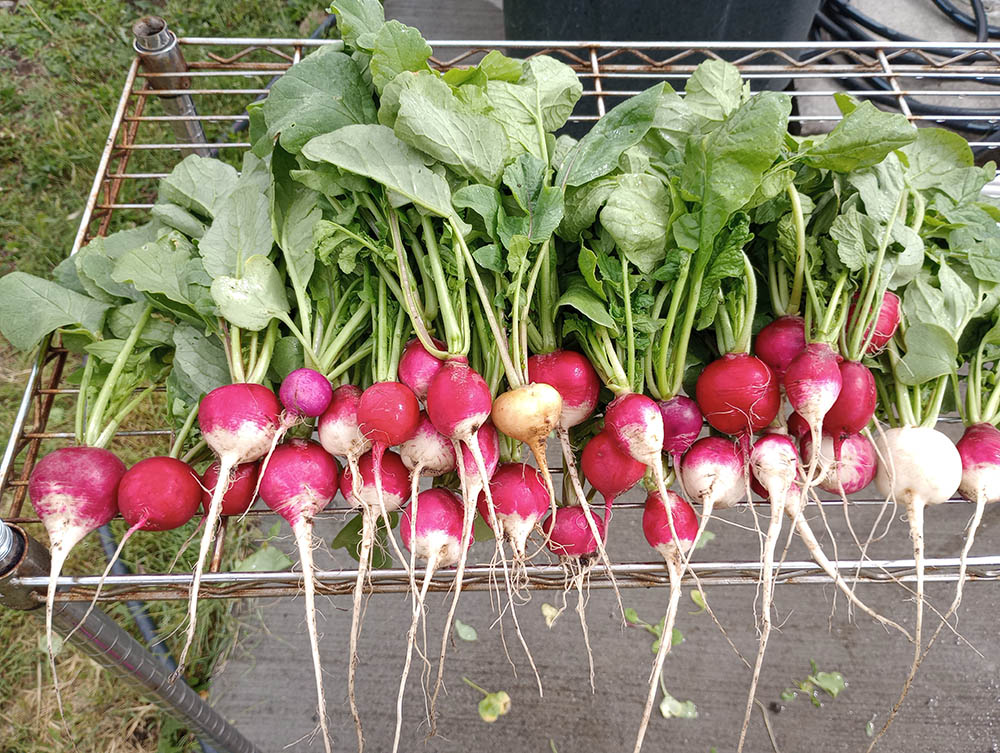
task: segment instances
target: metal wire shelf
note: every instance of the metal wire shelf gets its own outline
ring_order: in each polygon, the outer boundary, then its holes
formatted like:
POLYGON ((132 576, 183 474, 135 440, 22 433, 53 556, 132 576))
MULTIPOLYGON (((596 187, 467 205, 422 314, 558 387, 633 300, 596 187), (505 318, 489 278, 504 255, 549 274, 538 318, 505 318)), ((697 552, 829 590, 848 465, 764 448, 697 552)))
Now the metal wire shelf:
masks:
MULTIPOLYGON (((440 70, 476 62, 481 54, 497 48, 513 56, 549 54, 572 66, 583 84, 583 96, 570 121, 585 124, 595 120, 614 104, 661 80, 679 89, 702 59, 723 58, 736 65, 755 91, 777 84, 786 86, 795 103, 791 126, 804 134, 830 130, 840 118, 831 95, 840 91, 884 105, 889 98, 909 120, 920 125, 976 122, 987 126, 969 144, 989 154, 1000 147, 1000 111, 933 115, 913 113, 908 102, 919 96, 920 102, 963 107, 980 98, 990 108, 1000 92, 1000 44, 958 43, 938 44, 802 42, 763 46, 759 43, 692 43, 451 40, 431 42, 437 54, 429 61, 440 70), (878 79, 889 83, 891 92, 839 86, 839 79, 878 79)), ((148 216, 158 182, 185 152, 217 150, 223 159, 237 159, 248 146, 229 128, 247 122, 245 106, 268 92, 269 83, 315 47, 341 45, 338 40, 192 37, 177 40, 190 60, 184 73, 142 70, 138 56, 131 61, 71 252, 76 253, 89 239, 148 216), (173 140, 174 129, 187 129, 187 140, 173 140), (167 103, 184 98, 191 106, 180 109, 167 103)), ((68 352, 56 344, 45 343, 33 364, 0 466, 0 517, 12 523, 38 523, 24 508, 29 474, 43 451, 72 440, 70 433, 47 430, 55 401, 79 393, 66 379, 68 352)), ((228 525, 223 525, 203 587, 205 598, 282 596, 295 593, 301 585, 298 573, 239 573, 218 571, 228 525)), ((187 574, 146 573, 108 578, 101 600, 186 598, 190 580, 187 574)), ((840 571, 857 573, 862 583, 912 579, 912 558, 835 562, 840 571)), ((693 563, 702 582, 724 585, 756 584, 760 566, 756 561, 693 563)), ((611 568, 620 587, 664 586, 667 575, 661 563, 623 562, 611 568)), ((813 562, 794 561, 778 565, 779 582, 805 584, 830 582, 813 562)), ((566 576, 560 565, 528 565, 529 589, 562 589, 566 576)), ((98 579, 96 575, 59 578, 61 601, 90 600, 98 579)), ((328 594, 347 593, 353 586, 356 570, 318 571, 318 590, 328 594)), ((410 586, 404 569, 374 571, 369 588, 376 592, 399 592, 410 586)), ((999 554, 969 559, 969 579, 1000 580, 999 554)), ((958 557, 928 559, 928 580, 956 580, 958 557)), ((169 428, 129 426, 117 436, 132 442, 171 438, 169 428)), ((480 590, 490 587, 491 568, 480 565, 468 568, 465 589, 480 590)), ((604 567, 592 566, 591 587, 611 586, 604 567)), ((453 578, 446 569, 435 577, 430 590, 447 590, 453 578)), ((47 577, 22 578, 22 585, 42 589, 47 577)), ((320 516, 335 517, 348 511, 337 505, 320 516)), ((642 505, 625 502, 620 509, 632 513, 642 505)), ((882 500, 857 499, 855 505, 882 504, 882 500)), ((986 192, 1000 196, 1000 183, 993 182, 986 192)), ((956 514, 963 515, 965 503, 954 499, 956 514)), ((269 511, 253 510, 250 517, 268 516, 269 511)))

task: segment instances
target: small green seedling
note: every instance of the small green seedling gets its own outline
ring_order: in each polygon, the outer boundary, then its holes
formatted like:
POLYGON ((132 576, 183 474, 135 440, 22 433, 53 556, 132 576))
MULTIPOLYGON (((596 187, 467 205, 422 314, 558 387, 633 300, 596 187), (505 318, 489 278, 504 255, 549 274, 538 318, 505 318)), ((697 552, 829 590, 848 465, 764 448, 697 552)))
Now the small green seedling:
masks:
MULTIPOLYGON (((652 651, 654 654, 658 652, 664 623, 663 619, 655 625, 653 625, 641 619, 634 608, 630 607, 625 609, 625 617, 627 622, 634 626, 641 627, 654 636, 656 640, 652 643, 652 651)), ((671 642, 671 647, 676 646, 683 642, 684 638, 680 630, 675 627, 672 631, 671 642)))
POLYGON ((817 708, 822 706, 820 691, 824 692, 834 699, 846 688, 846 682, 842 674, 837 671, 829 672, 819 671, 815 660, 810 660, 811 672, 804 681, 796 682, 795 688, 786 688, 780 695, 781 701, 790 702, 797 697, 799 690, 807 695, 811 703, 817 708))
POLYGON ((478 703, 478 712, 483 722, 492 723, 510 711, 512 702, 506 691, 489 692, 469 679, 463 676, 462 680, 468 685, 483 694, 484 698, 478 703))

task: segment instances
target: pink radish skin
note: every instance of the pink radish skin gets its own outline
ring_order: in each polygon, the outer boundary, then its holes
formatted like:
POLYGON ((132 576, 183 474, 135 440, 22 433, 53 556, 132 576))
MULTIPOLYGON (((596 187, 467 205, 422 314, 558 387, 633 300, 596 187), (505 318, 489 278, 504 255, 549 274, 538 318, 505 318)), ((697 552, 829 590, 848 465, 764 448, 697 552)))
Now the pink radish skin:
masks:
POLYGON ((492 423, 488 421, 478 430, 476 443, 484 464, 487 478, 483 478, 477 466, 475 456, 469 445, 462 446, 461 453, 461 461, 459 471, 465 475, 466 483, 469 489, 470 499, 478 500, 480 493, 492 478, 499 465, 500 452, 499 437, 492 423))
POLYGON ((737 748, 737 753, 742 751, 752 711, 766 647, 771 629, 771 611, 773 603, 775 549, 780 535, 786 501, 797 474, 799 465, 798 453, 794 443, 787 435, 767 434, 755 441, 750 453, 750 465, 754 476, 767 491, 770 504, 770 516, 762 548, 762 562, 760 574, 761 590, 761 622, 758 649, 747 699, 745 714, 737 748))
POLYGON ((783 380, 784 374, 790 362, 806 347, 805 322, 800 316, 782 316, 762 328, 755 338, 753 351, 772 371, 780 384, 783 380))
POLYGON ((584 476, 605 500, 605 510, 603 522, 607 527, 613 502, 619 496, 630 489, 644 477, 646 466, 621 450, 616 440, 606 431, 602 431, 590 439, 584 448, 581 459, 581 466, 584 476))
POLYGON ((664 431, 663 418, 657 405, 651 398, 635 393, 629 393, 616 398, 609 404, 605 413, 605 429, 617 443, 619 448, 641 463, 647 466, 658 465, 664 442, 664 431))
POLYGON ((171 457, 152 457, 140 461, 126 472, 120 482, 118 492, 119 509, 126 522, 136 530, 163 531, 175 529, 190 521, 201 505, 203 492, 198 475, 188 464, 171 457))
POLYGON ((704 419, 697 403, 690 398, 682 395, 678 395, 657 403, 663 420, 664 430, 664 441, 662 451, 670 455, 676 460, 696 441, 703 427, 704 419))
POLYGON ((312 551, 313 517, 331 502, 337 491, 339 469, 335 460, 316 442, 299 439, 294 439, 276 448, 261 478, 260 495, 265 503, 288 522, 295 536, 303 572, 306 618, 311 645, 317 698, 317 712, 326 752, 331 753, 332 747, 329 733, 321 666, 315 604, 315 581, 312 551))
MULTIPOLYGON (((544 532, 549 539, 548 548, 555 554, 562 557, 580 557, 592 555, 597 551, 597 542, 592 533, 580 507, 558 507, 556 513, 546 518, 542 527, 544 532)), ((598 530, 603 538, 604 532, 603 525, 598 522, 598 530)))
POLYGON ((826 414, 823 420, 823 431, 834 438, 834 458, 840 458, 840 442, 844 436, 860 433, 870 424, 875 412, 877 396, 874 378, 870 370, 861 363, 850 361, 842 361, 839 365, 841 377, 841 388, 837 398, 826 414))
POLYGON ((808 424, 797 412, 792 412, 788 418, 786 426, 789 435, 799 440, 806 436, 811 432, 808 424))
POLYGON ((335 390, 327 408, 321 416, 318 423, 318 432, 320 441, 326 451, 335 456, 355 460, 370 449, 372 442, 360 431, 357 412, 362 393, 360 389, 353 385, 343 385, 335 390))
MULTIPOLYGON (((786 394, 795 411, 806 421, 810 428, 810 435, 814 444, 819 444, 824 418, 837 400, 842 388, 842 380, 838 357, 827 343, 816 343, 809 344, 787 367, 784 380, 786 394)), ((806 475, 806 487, 810 486, 815 476, 818 456, 814 456, 806 475)))
POLYGON ((408 470, 415 475, 424 474, 435 477, 454 470, 456 462, 456 455, 453 447, 448 439, 438 432, 425 413, 422 412, 417 428, 413 436, 401 444, 399 453, 408 470))
POLYGON ((684 566, 684 555, 693 548, 699 527, 697 515, 691 505, 677 494, 668 491, 666 499, 656 490, 647 496, 641 524, 647 541, 664 558, 670 581, 670 593, 658 650, 654 660, 649 689, 634 748, 634 753, 640 752, 655 701, 664 663, 672 644, 672 635, 682 589, 681 582, 684 566))
POLYGON ((445 363, 429 384, 426 399, 427 415, 439 432, 450 439, 466 443, 489 416, 492 408, 492 400, 488 386, 483 378, 467 364, 452 360, 445 363))
POLYGON ((687 497, 702 506, 697 540, 703 533, 714 509, 719 508, 724 509, 736 505, 744 496, 747 484, 744 459, 732 439, 710 436, 697 440, 682 458, 679 476, 681 487, 687 497))
MULTIPOLYGON (((379 502, 376 488, 373 452, 368 452, 359 459, 358 464, 360 482, 356 487, 353 473, 350 468, 345 469, 340 481, 340 491, 351 505, 356 508, 363 508, 374 514, 379 511, 379 502)), ((410 496, 410 485, 409 472, 397 453, 391 450, 385 452, 382 462, 381 476, 385 508, 387 512, 393 512, 403 507, 410 496)))
MULTIPOLYGON (((874 323, 874 332, 870 327, 865 331, 864 338, 868 338, 869 332, 872 332, 870 341, 866 351, 866 355, 876 355, 882 351, 895 334, 901 319, 901 310, 899 297, 891 291, 886 291, 884 295, 874 323)), ((849 310, 846 327, 853 328, 856 305, 858 297, 856 294, 849 310)))
POLYGON ((562 408, 560 418, 560 426, 569 429, 581 423, 592 415, 596 407, 600 388, 600 380, 594 368, 583 355, 574 351, 557 350, 550 353, 530 356, 528 360, 528 374, 530 382, 549 384, 558 391, 562 399, 562 408))
POLYGON ((480 493, 478 504, 479 512, 492 528, 499 526, 511 542, 515 555, 515 560, 524 560, 528 536, 549 509, 548 493, 541 475, 534 467, 521 463, 507 463, 498 467, 490 482, 490 490, 493 496, 495 519, 491 516, 484 492, 480 493))
MULTIPOLYGON (((850 434, 839 441, 840 459, 834 461, 835 441, 830 435, 824 434, 817 466, 822 469, 818 485, 828 493, 849 495, 860 491, 869 485, 874 478, 877 468, 877 458, 874 447, 863 434, 850 434)), ((812 438, 807 436, 802 439, 801 444, 803 457, 808 461, 812 461, 812 438)))
POLYGON ((320 416, 328 407, 333 395, 333 389, 328 379, 322 374, 312 369, 302 368, 291 372, 282 382, 279 392, 279 399, 287 411, 293 415, 312 417, 320 416))
MULTIPOLYGON (((241 464, 235 467, 231 473, 227 487, 223 494, 220 514, 224 516, 238 516, 243 514, 252 506, 258 481, 260 466, 259 462, 241 464)), ((201 480, 203 488, 202 495, 202 505, 207 514, 212 496, 218 483, 219 466, 218 462, 212 462, 202 475, 201 480)))
POLYGON ((404 544, 411 552, 411 556, 426 560, 425 574, 419 594, 415 600, 411 622, 408 632, 406 657, 401 676, 397 698, 395 734, 392 751, 397 752, 401 734, 403 697, 410 666, 419 618, 424 612, 424 605, 429 584, 435 571, 440 568, 453 566, 462 558, 463 552, 472 543, 470 539, 464 548, 462 542, 464 510, 462 502, 450 491, 440 488, 425 490, 414 500, 412 506, 403 512, 400 524, 400 531, 404 544))
MULTIPOLYGON (((400 381, 411 389, 414 394, 420 401, 424 401, 431 381, 445 363, 431 354, 425 349, 419 339, 415 338, 407 343, 400 357, 397 370, 400 381)), ((438 350, 445 351, 447 345, 436 338, 432 338, 432 343, 438 350)))
POLYGON ((419 423, 420 409, 416 397, 411 389, 401 382, 377 382, 363 392, 357 406, 357 418, 360 431, 374 446, 381 445, 385 447, 395 446, 412 437, 419 423))
MULTIPOLYGON (((220 478, 228 478, 233 467, 261 459, 272 447, 281 423, 281 405, 273 392, 259 384, 238 383, 220 387, 207 394, 199 404, 198 422, 203 438, 218 458, 220 478)), ((179 677, 183 672, 186 659, 196 631, 198 593, 207 555, 214 536, 226 487, 217 483, 206 517, 190 594, 187 633, 173 678, 179 677)))
POLYGON ((29 498, 49 537, 51 558, 45 617, 46 645, 60 712, 62 714, 61 695, 56 677, 55 660, 52 641, 52 626, 56 581, 71 550, 85 535, 110 521, 118 512, 117 492, 120 480, 126 471, 125 464, 107 449, 87 447, 68 447, 53 451, 37 462, 29 477, 28 490, 29 498))
POLYGON ((781 401, 778 383, 770 369, 761 359, 745 354, 739 353, 726 355, 709 364, 700 374, 696 383, 696 400, 707 422, 714 428, 723 433, 739 437, 744 443, 748 443, 749 436, 769 425, 778 413, 781 401))

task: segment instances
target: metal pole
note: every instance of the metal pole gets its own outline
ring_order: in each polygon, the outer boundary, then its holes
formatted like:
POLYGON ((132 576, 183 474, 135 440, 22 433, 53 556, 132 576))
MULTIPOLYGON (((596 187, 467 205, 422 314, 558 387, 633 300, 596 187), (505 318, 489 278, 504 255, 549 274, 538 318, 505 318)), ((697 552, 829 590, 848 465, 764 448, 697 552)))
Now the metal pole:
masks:
MULTIPOLYGON (((88 602, 56 602, 54 614, 54 627, 64 636, 79 625, 70 642, 98 663, 153 699, 165 710, 223 753, 263 753, 256 746, 245 738, 184 682, 170 683, 170 674, 163 664, 101 610, 95 610, 84 620, 88 602)), ((33 596, 32 589, 13 582, 16 577, 48 575, 50 560, 48 550, 18 527, 0 522, 0 605, 19 610, 36 610, 41 605, 33 596)))
MULTIPOLYGON (((187 66, 174 33, 168 29, 165 20, 157 16, 149 16, 138 19, 133 26, 134 46, 144 70, 151 73, 183 73, 187 71, 187 66)), ((182 116, 190 119, 171 121, 176 138, 185 143, 206 144, 206 138, 200 121, 193 119, 197 114, 193 99, 189 94, 158 95, 167 115, 182 116)), ((175 90, 190 88, 190 77, 180 76, 157 76, 145 78, 147 86, 152 89, 175 90)), ((209 156, 209 148, 183 150, 183 153, 209 156)))

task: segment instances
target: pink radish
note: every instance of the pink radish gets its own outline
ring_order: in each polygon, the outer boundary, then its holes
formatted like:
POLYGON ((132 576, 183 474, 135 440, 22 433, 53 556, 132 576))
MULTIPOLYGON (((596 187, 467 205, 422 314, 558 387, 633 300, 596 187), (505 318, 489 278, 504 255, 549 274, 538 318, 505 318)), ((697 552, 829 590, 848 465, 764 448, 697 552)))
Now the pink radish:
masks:
POLYGON ((810 429, 808 423, 797 413, 793 411, 789 416, 787 420, 786 427, 789 435, 798 440, 810 434, 810 429))
MULTIPOLYGON (((824 418, 835 403, 841 391, 842 379, 838 357, 828 343, 814 341, 789 363, 784 378, 785 392, 793 408, 809 425, 811 438, 814 446, 820 442, 824 418)), ((806 474, 806 489, 813 482, 818 454, 813 456, 806 474)))
POLYGON ((664 558, 670 583, 670 592, 658 649, 653 665, 649 689, 634 748, 634 753, 640 752, 655 700, 664 662, 672 644, 672 635, 681 593, 681 580, 684 569, 685 554, 691 550, 697 538, 698 522, 697 516, 691 505, 677 494, 669 491, 666 499, 655 490, 647 496, 642 519, 642 526, 647 542, 664 558))
MULTIPOLYGON (((876 487, 883 496, 902 502, 908 516, 916 570, 916 591, 917 613, 914 631, 915 655, 900 696, 879 734, 879 738, 888 728, 909 691, 921 660, 924 595, 924 510, 927 505, 943 503, 958 490, 963 474, 962 459, 954 444, 947 436, 929 426, 906 426, 888 428, 878 439, 876 445, 882 459, 875 477, 876 487)), ((869 747, 869 752, 877 741, 877 736, 869 747)))
POLYGON ((845 360, 838 365, 841 376, 841 388, 837 398, 826 414, 823 420, 823 430, 833 437, 833 456, 835 460, 839 459, 841 449, 840 445, 844 437, 862 432, 870 424, 875 412, 877 395, 874 378, 870 370, 861 363, 845 360))
POLYGON ((315 581, 312 548, 313 517, 331 502, 337 491, 339 471, 336 461, 316 442, 299 439, 293 439, 275 449, 261 478, 260 495, 265 504, 288 522, 292 529, 298 547, 303 574, 306 620, 311 645, 317 698, 317 711, 325 749, 329 753, 332 749, 328 726, 325 694, 323 686, 315 603, 315 581))
MULTIPOLYGON (((865 352, 869 355, 875 355, 882 351, 895 334, 901 319, 901 303, 899 297, 891 291, 885 291, 874 322, 874 328, 870 326, 866 328, 863 337, 869 343, 865 352)), ((857 326, 854 320, 856 313, 856 306, 858 298, 856 294, 848 313, 846 328, 850 330, 857 326)))
POLYGON ((530 382, 549 384, 558 391, 562 399, 562 407, 559 426, 568 429, 581 423, 592 415, 596 407, 600 388, 600 380, 595 370, 586 357, 577 352, 565 350, 557 350, 546 354, 530 356, 528 360, 528 374, 530 382))
POLYGON ((578 595, 577 608, 588 657, 590 683, 593 693, 596 689, 594 667, 585 612, 584 584, 589 578, 593 556, 597 552, 606 531, 600 519, 588 518, 580 506, 559 507, 545 519, 542 527, 549 550, 558 556, 560 563, 566 572, 568 582, 563 593, 563 610, 569 589, 575 587, 578 595), (594 537, 595 522, 598 536, 594 537))
MULTIPOLYGON (((835 494, 850 495, 862 490, 869 485, 874 478, 877 468, 877 458, 871 442, 861 434, 848 434, 839 441, 840 459, 834 461, 835 441, 830 435, 824 434, 820 447, 819 468, 823 470, 817 484, 826 491, 835 494)), ((812 455, 812 437, 804 436, 801 443, 803 457, 811 463, 812 455)))
POLYGON ((790 362, 806 347, 805 322, 800 316, 782 316, 762 328, 755 338, 754 353, 772 370, 780 385, 783 381, 784 374, 790 362))
POLYGON ((490 481, 490 489, 493 499, 494 507, 492 516, 486 500, 485 491, 480 493, 478 504, 479 513, 493 529, 499 528, 510 542, 513 550, 514 584, 519 587, 524 579, 524 572, 527 540, 531 532, 549 508, 548 494, 542 476, 535 468, 523 463, 508 463, 499 466, 490 481))
MULTIPOLYGON (((260 467, 258 462, 239 464, 231 472, 227 487, 223 494, 221 506, 221 516, 237 516, 242 515, 252 506, 259 476, 260 467)), ((205 512, 209 510, 212 496, 215 490, 219 474, 219 462, 212 462, 202 475, 201 482, 203 487, 202 502, 205 512)))
POLYGON ((55 658, 52 641, 52 625, 57 579, 72 548, 90 532, 109 522, 118 512, 117 492, 120 479, 126 471, 125 465, 111 451, 94 447, 68 447, 53 451, 40 460, 33 468, 28 483, 29 498, 49 537, 51 558, 49 580, 46 597, 46 645, 60 712, 62 714, 61 695, 56 677, 55 658))
POLYGON ((718 431, 738 437, 745 448, 749 446, 749 436, 769 425, 777 414, 781 401, 778 383, 770 369, 761 359, 744 353, 730 353, 711 363, 700 374, 696 383, 696 400, 707 422, 718 431))
POLYGON ((766 434, 755 442, 750 453, 750 463, 753 474, 767 491, 770 507, 769 521, 763 543, 763 552, 760 579, 762 585, 761 594, 761 622, 758 649, 737 749, 738 753, 742 751, 752 711, 766 647, 771 629, 771 611, 773 604, 774 574, 774 557, 784 515, 785 503, 798 471, 798 455, 794 442, 787 436, 776 434, 766 434))
POLYGON ((326 451, 337 457, 345 457, 349 468, 357 463, 358 458, 370 449, 372 442, 360 431, 357 414, 358 406, 362 393, 360 389, 353 385, 342 385, 335 390, 327 408, 321 416, 318 423, 318 432, 320 441, 326 451))
MULTIPOLYGON (((397 369, 400 381, 412 390, 418 400, 424 401, 431 381, 445 363, 437 358, 425 349, 419 339, 413 338, 405 347, 400 357, 397 369)), ((435 338, 431 338, 433 345, 440 350, 446 350, 446 344, 435 338)))
POLYGON ((283 405, 288 412, 297 416, 318 417, 326 411, 332 398, 333 389, 328 379, 322 374, 314 370, 306 368, 301 368, 289 373, 282 382, 279 391, 279 397, 283 405))
POLYGON ((710 436, 697 440, 682 458, 679 475, 682 489, 687 497, 702 506, 697 540, 703 533, 714 509, 732 507, 742 500, 747 486, 745 463, 736 443, 729 439, 710 436))
POLYGON ((613 502, 619 496, 630 489, 644 477, 646 466, 621 450, 616 440, 606 431, 602 431, 590 439, 584 448, 581 459, 581 467, 585 477, 594 488, 601 494, 605 501, 605 509, 603 521, 606 527, 608 523, 613 502))
POLYGON ((703 427, 704 419, 697 403, 689 397, 682 395, 678 395, 657 403, 663 420, 664 430, 664 438, 663 451, 671 456, 674 467, 678 467, 680 458, 697 439, 703 427))
POLYGON ((423 613, 427 591, 432 577, 437 569, 455 565, 472 542, 468 540, 462 547, 463 521, 463 503, 451 492, 442 488, 433 488, 420 493, 409 509, 405 510, 401 519, 400 530, 404 545, 410 550, 412 557, 420 557, 426 561, 425 572, 420 592, 414 604, 411 622, 407 636, 407 650, 397 698, 395 735, 393 745, 393 753, 398 750, 402 721, 402 703, 414 646, 419 618, 423 613))

